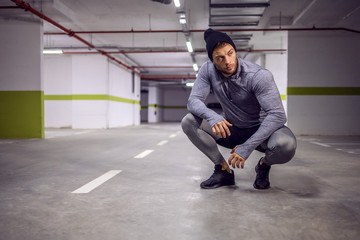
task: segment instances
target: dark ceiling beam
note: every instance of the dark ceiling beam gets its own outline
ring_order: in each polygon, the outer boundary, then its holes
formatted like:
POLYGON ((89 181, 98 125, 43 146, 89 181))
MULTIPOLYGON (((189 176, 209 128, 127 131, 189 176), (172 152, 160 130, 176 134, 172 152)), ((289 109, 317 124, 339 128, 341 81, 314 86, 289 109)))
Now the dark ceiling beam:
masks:
MULTIPOLYGON (((346 28, 319 28, 313 27, 311 28, 270 28, 262 29, 258 28, 244 29, 243 28, 239 29, 217 29, 217 31, 226 32, 254 32, 254 31, 258 32, 265 31, 263 32, 272 31, 348 31, 356 33, 360 33, 360 31, 352 29, 346 28)), ((116 30, 112 31, 73 31, 73 33, 78 34, 130 34, 151 33, 181 33, 184 31, 180 30, 123 30, 117 31, 119 30, 116 30)), ((66 33, 60 32, 45 32, 44 35, 67 35, 66 33)), ((202 33, 207 29, 190 29, 189 32, 192 33, 199 32, 197 33, 202 33)))
POLYGON ((270 5, 269 3, 258 2, 260 3, 212 3, 210 4, 210 8, 259 8, 271 6, 270 5))
POLYGON ((222 26, 258 26, 258 22, 259 24, 258 20, 257 22, 242 22, 236 23, 232 22, 230 24, 230 22, 228 23, 224 22, 220 23, 210 22, 209 26, 211 27, 222 26))
POLYGON ((264 15, 260 14, 231 14, 225 15, 221 14, 223 15, 215 14, 213 15, 212 13, 210 16, 211 18, 224 17, 261 17, 264 15))

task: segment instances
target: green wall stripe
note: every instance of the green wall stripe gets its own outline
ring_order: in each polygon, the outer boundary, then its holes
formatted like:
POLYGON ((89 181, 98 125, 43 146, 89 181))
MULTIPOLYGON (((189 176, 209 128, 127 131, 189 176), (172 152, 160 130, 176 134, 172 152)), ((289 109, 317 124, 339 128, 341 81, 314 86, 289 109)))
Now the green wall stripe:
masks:
POLYGON ((134 104, 140 104, 140 102, 139 100, 135 100, 124 98, 108 95, 45 95, 45 100, 61 100, 59 101, 66 100, 105 100, 118 102, 134 104))
POLYGON ((44 138, 44 91, 0 91, 0 138, 44 138))
POLYGON ((287 94, 290 95, 360 95, 360 87, 288 87, 287 90, 287 94))
POLYGON ((72 100, 72 95, 44 95, 44 100, 72 100))

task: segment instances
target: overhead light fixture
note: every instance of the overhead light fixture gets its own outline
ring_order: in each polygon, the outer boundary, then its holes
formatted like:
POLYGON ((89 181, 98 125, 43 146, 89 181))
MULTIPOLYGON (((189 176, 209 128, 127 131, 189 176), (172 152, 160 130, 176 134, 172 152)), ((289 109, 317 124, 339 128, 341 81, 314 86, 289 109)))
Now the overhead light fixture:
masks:
POLYGON ((190 41, 187 41, 186 44, 188 51, 189 52, 193 52, 193 50, 192 45, 190 41))
POLYGON ((181 4, 180 5, 180 0, 174 0, 174 5, 178 8, 179 8, 181 4))
POLYGON ((184 14, 180 14, 179 20, 181 24, 186 24, 186 15, 184 14))
POLYGON ((195 70, 197 72, 199 69, 197 64, 195 62, 193 65, 194 72, 195 70))
POLYGON ((43 54, 63 54, 63 51, 58 49, 45 49, 44 51, 43 49, 43 54))
POLYGON ((191 83, 186 83, 186 87, 193 87, 194 83, 193 82, 191 83))

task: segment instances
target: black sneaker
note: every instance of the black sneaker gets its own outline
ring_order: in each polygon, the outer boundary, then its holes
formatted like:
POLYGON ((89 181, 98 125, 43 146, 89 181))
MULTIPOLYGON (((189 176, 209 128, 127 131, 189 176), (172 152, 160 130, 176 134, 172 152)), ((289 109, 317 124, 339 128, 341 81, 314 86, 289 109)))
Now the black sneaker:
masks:
POLYGON ((235 184, 234 176, 234 172, 233 171, 230 173, 226 170, 220 170, 222 169, 221 165, 215 165, 214 170, 215 168, 214 172, 210 178, 200 184, 200 187, 206 189, 210 189, 217 188, 222 186, 233 185, 235 184))
POLYGON ((270 170, 271 166, 267 165, 264 162, 261 166, 260 164, 261 158, 255 168, 255 170, 257 174, 254 184, 253 183, 254 188, 259 189, 266 189, 270 188, 269 175, 270 170))

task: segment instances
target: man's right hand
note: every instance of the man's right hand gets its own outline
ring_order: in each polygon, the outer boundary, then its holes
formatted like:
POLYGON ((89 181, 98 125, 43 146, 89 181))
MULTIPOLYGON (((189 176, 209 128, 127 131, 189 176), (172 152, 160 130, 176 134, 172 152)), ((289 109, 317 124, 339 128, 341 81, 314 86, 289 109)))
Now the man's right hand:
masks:
POLYGON ((230 123, 225 119, 221 121, 216 123, 212 128, 212 131, 215 135, 220 137, 221 138, 226 138, 226 137, 231 135, 230 131, 228 127, 233 125, 230 123))

